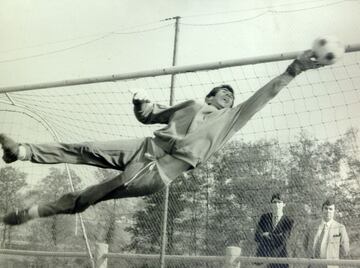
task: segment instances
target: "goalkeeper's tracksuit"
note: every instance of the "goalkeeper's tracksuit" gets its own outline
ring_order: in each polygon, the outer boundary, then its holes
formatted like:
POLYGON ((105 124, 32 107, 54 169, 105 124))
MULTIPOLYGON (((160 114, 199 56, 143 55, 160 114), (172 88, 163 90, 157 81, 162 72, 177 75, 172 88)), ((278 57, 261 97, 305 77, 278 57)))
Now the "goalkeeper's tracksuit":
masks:
MULTIPOLYGON (((91 142, 76 144, 23 144, 27 150, 27 155, 26 159, 36 163, 49 164, 60 163, 83 164, 123 171, 119 176, 89 187, 84 190, 66 194, 55 201, 38 206, 38 210, 41 217, 57 214, 70 214, 83 211, 89 206, 105 200, 128 197, 142 196, 154 193, 160 190, 175 178, 166 176, 175 172, 166 165, 161 165, 159 158, 170 155, 175 160, 187 163, 186 170, 176 170, 175 174, 180 174, 199 165, 206 160, 247 123, 250 118, 266 104, 269 99, 265 94, 266 90, 260 90, 243 103, 232 108, 218 109, 210 105, 197 103, 193 101, 186 101, 177 105, 170 107, 144 102, 134 105, 134 111, 138 120, 145 124, 167 124, 164 128, 154 132, 154 136, 141 139, 112 141, 108 142, 91 142)), ((277 86, 283 86, 279 82, 277 86)), ((265 85, 264 87, 275 85, 265 85)))

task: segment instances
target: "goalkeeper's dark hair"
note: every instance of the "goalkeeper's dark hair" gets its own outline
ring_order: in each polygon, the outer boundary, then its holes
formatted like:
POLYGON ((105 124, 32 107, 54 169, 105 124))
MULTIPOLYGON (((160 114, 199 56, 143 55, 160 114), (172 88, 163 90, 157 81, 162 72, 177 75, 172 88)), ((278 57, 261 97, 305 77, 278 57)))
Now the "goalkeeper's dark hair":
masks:
POLYGON ((206 98, 208 98, 212 96, 215 96, 219 90, 220 91, 221 89, 225 89, 232 93, 234 96, 234 91, 232 87, 230 85, 224 84, 225 85, 221 85, 213 88, 206 96, 206 98))

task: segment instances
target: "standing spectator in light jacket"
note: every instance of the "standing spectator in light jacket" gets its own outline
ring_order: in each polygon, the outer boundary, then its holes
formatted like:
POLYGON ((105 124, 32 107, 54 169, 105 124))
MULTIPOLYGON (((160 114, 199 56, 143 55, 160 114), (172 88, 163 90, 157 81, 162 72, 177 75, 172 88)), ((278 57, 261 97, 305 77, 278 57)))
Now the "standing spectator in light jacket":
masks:
MULTIPOLYGON (((311 223, 308 226, 304 241, 304 248, 309 258, 322 259, 339 259, 348 256, 349 252, 349 238, 344 225, 334 220, 335 210, 335 203, 334 199, 327 199, 322 206, 322 218, 311 223)), ((338 266, 330 265, 310 265, 311 268, 338 268, 338 266)))

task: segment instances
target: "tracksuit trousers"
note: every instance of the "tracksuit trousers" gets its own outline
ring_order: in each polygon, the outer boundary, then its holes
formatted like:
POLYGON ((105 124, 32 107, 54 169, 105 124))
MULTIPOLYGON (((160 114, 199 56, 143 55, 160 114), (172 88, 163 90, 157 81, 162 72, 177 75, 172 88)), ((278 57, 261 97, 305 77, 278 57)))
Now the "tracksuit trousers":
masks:
POLYGON ((119 170, 119 175, 95 185, 93 185, 81 191, 71 192, 63 195, 57 200, 44 204, 38 205, 38 212, 40 217, 45 217, 57 214, 72 214, 84 211, 90 206, 105 200, 149 195, 163 189, 166 185, 163 179, 162 173, 154 160, 163 157, 165 154, 163 150, 154 144, 151 138, 122 140, 104 142, 90 142, 74 144, 55 143, 51 144, 22 144, 26 149, 26 160, 36 163, 45 164, 54 164, 61 163, 91 165, 98 167, 119 170))

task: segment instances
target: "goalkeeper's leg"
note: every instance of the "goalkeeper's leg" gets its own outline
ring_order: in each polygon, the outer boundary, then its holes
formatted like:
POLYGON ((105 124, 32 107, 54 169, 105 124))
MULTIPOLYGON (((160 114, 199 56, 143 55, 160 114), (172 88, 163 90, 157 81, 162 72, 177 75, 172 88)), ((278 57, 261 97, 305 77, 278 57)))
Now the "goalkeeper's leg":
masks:
POLYGON ((0 143, 3 149, 3 158, 6 163, 10 163, 17 160, 30 161, 35 163, 48 164, 68 163, 71 164, 82 164, 95 166, 103 168, 110 168, 120 170, 124 170, 126 165, 139 151, 146 141, 142 139, 120 140, 103 142, 88 142, 73 144, 60 143, 38 144, 21 144, 17 143, 10 138, 3 134, 0 134, 0 143))
POLYGON ((131 181, 127 186, 126 183, 132 178, 126 178, 123 173, 113 178, 89 187, 82 191, 68 193, 63 195, 57 200, 43 204, 37 204, 25 209, 12 211, 4 216, 2 222, 8 225, 17 225, 22 224, 32 219, 42 217, 47 217, 59 214, 73 214, 82 212, 90 206, 106 200, 149 195, 158 191, 165 187, 164 183, 156 170, 147 170, 145 173, 131 181))
POLYGON ((3 223, 11 225, 16 225, 21 224, 31 219, 39 217, 46 217, 58 214, 72 214, 82 212, 90 206, 105 200, 149 195, 158 191, 165 187, 166 183, 180 175, 184 171, 189 170, 189 164, 165 154, 161 151, 154 152, 149 138, 140 143, 136 141, 133 143, 140 144, 137 152, 128 154, 122 158, 127 159, 132 156, 131 161, 124 162, 126 167, 120 175, 113 178, 87 188, 85 190, 66 194, 54 201, 44 204, 40 204, 21 210, 16 210, 7 214, 3 218, 3 223), (153 160, 148 157, 150 152, 154 156, 153 160))

